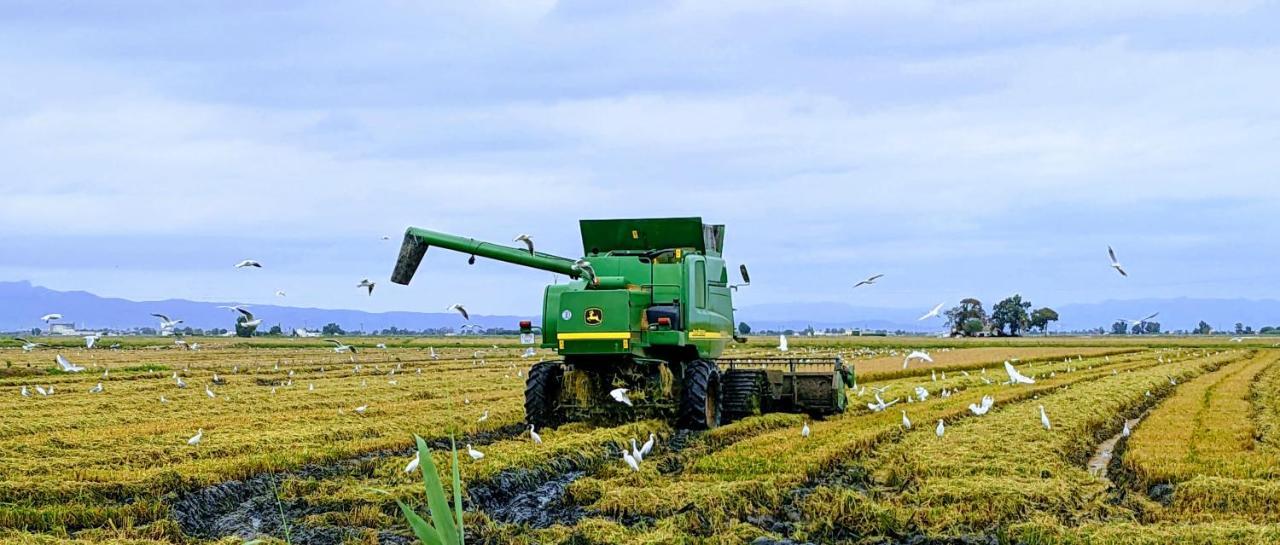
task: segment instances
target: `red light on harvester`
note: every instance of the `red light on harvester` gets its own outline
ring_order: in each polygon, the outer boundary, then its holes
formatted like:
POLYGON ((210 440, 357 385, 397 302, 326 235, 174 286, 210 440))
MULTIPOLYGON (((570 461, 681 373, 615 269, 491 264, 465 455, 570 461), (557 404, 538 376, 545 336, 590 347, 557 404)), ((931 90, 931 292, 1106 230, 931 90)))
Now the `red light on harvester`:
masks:
POLYGON ((670 327, 671 321, 669 317, 659 317, 657 320, 658 325, 664 327, 670 327))
POLYGON ((519 322, 519 327, 522 329, 530 329, 531 327, 531 321, 525 320, 519 322))

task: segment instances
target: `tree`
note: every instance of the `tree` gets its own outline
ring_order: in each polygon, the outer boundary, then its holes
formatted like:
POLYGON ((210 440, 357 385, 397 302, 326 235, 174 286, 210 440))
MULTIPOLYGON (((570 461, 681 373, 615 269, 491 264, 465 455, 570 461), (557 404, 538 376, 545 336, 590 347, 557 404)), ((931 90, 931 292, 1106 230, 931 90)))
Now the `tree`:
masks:
POLYGON ((242 315, 237 318, 235 326, 236 336, 244 338, 252 337, 256 333, 257 325, 249 327, 244 325, 248 321, 246 317, 242 315))
POLYGON ((975 318, 970 318, 969 320, 965 321, 962 327, 963 333, 967 336, 974 336, 980 333, 985 329, 985 325, 982 320, 975 318))
POLYGON ((1054 322, 1059 320, 1059 314, 1051 308, 1045 307, 1033 311, 1030 316, 1030 327, 1039 329, 1043 334, 1047 329, 1049 322, 1054 322))
POLYGON ((1193 330, 1192 334, 1203 335, 1208 335, 1212 334, 1213 329, 1208 323, 1202 320, 1199 323, 1197 327, 1193 330))
POLYGON ((323 335, 329 336, 338 335, 344 335, 345 331, 336 323, 330 322, 323 327, 321 331, 323 335))
POLYGON ((32 328, 31 331, 31 335, 34 336, 38 336, 41 334, 42 330, 39 328, 32 328))
POLYGON ((1027 329, 1030 320, 1027 311, 1031 306, 1031 302, 1024 302, 1020 295, 1015 295, 999 302, 993 308, 991 320, 997 331, 1002 333, 1007 329, 1010 336, 1019 336, 1020 332, 1027 329))
POLYGON ((1244 324, 1240 322, 1236 322, 1234 330, 1236 335, 1242 335, 1245 333, 1244 328, 1244 324))
POLYGON ((972 298, 967 298, 960 301, 959 305, 948 310, 944 314, 947 318, 947 325, 954 334, 962 333, 970 336, 975 335, 986 327, 988 320, 987 314, 979 300, 972 298), (968 321, 977 319, 983 326, 972 333, 968 333, 968 321))
POLYGON ((271 327, 267 335, 278 336, 283 334, 281 326, 277 324, 271 327))
POLYGON ((738 329, 741 335, 745 335, 750 334, 751 328, 748 324, 744 322, 740 322, 738 325, 738 329))
POLYGON ((1161 331, 1161 324, 1158 322, 1144 322, 1140 325, 1142 329, 1142 333, 1147 334, 1159 334, 1161 331))
POLYGON ((1128 323, 1122 320, 1118 320, 1113 324, 1111 329, 1111 333, 1117 335, 1124 335, 1128 333, 1128 323))

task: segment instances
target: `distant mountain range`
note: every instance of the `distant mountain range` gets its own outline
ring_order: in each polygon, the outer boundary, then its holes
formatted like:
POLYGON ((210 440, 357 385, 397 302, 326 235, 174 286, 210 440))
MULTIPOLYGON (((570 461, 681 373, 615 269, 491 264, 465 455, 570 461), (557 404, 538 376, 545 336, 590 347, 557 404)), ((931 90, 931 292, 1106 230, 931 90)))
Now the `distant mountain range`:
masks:
MULTIPOLYGON (((82 329, 125 329, 157 326, 150 313, 161 313, 185 320, 183 325, 203 329, 233 327, 234 316, 216 303, 174 299, 142 302, 102 297, 82 291, 57 291, 23 282, 0 282, 0 331, 21 331, 42 325, 37 318, 50 312, 58 312, 82 329)), ((1062 319, 1050 329, 1062 331, 1107 327, 1120 318, 1137 319, 1159 311, 1157 319, 1165 331, 1193 329, 1202 319, 1219 331, 1231 330, 1238 321, 1258 329, 1263 326, 1280 326, 1280 300, 1170 298, 1166 299, 1141 299, 1055 306, 1062 319)), ((896 331, 939 332, 943 327, 941 318, 923 322, 916 319, 927 310, 862 307, 841 303, 779 303, 743 306, 735 317, 757 329, 849 328, 896 331)), ((268 305, 253 305, 254 312, 266 318, 263 328, 278 324, 286 331, 305 327, 316 331, 331 321, 348 330, 376 331, 392 327, 414 330, 460 327, 463 323, 455 313, 388 312, 378 313, 351 310, 308 308, 268 305)), ((471 316, 471 323, 485 327, 513 327, 521 320, 539 320, 538 316, 471 316)))
MULTIPOLYGON (((157 312, 185 322, 180 326, 204 329, 220 328, 229 329, 234 327, 235 315, 226 309, 217 309, 217 305, 230 305, 235 303, 199 302, 177 299, 139 302, 116 298, 106 298, 82 291, 57 291, 24 282, 0 282, 0 331, 22 331, 43 325, 39 317, 51 312, 63 314, 67 323, 74 323, 79 329, 129 329, 137 327, 157 327, 159 321, 149 315, 157 312)), ((330 322, 337 323, 347 331, 376 331, 393 327, 414 330, 449 328, 457 330, 465 323, 457 313, 386 312, 376 313, 350 310, 309 308, 254 304, 250 309, 264 320, 260 330, 265 331, 278 323, 286 333, 300 327, 317 331, 330 322)), ((470 323, 487 328, 494 327, 515 328, 520 320, 528 320, 532 317, 471 315, 470 323)))

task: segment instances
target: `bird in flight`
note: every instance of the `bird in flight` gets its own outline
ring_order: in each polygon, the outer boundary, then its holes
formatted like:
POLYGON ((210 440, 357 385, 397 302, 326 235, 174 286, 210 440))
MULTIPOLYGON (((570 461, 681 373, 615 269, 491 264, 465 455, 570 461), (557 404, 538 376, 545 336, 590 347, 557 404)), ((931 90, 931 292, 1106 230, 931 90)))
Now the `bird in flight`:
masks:
POLYGON ((63 372, 74 373, 83 372, 85 368, 74 364, 61 355, 56 355, 55 360, 63 372))
POLYGON ((924 362, 933 363, 934 360, 926 353, 922 351, 913 351, 905 358, 903 364, 903 368, 906 369, 909 362, 913 360, 918 359, 924 362))
POLYGON ((1128 277, 1127 273, 1119 262, 1116 256, 1114 249, 1110 246, 1108 246, 1108 254, 1111 262, 1110 266, 1116 270, 1120 274, 1125 277, 1128 277))
POLYGON ((884 274, 878 274, 871 276, 866 279, 859 282, 852 287, 857 288, 864 285, 874 285, 876 281, 884 276, 884 274))
POLYGON ((183 323, 183 320, 172 320, 166 315, 156 313, 152 313, 151 316, 155 317, 160 318, 160 329, 162 330, 171 329, 177 325, 183 323))
POLYGON ((940 303, 930 311, 924 315, 919 318, 918 321, 923 321, 932 318, 938 317, 945 303, 940 303))
POLYGON ((23 338, 15 337, 16 341, 23 343, 22 350, 25 352, 29 352, 34 349, 46 345, 39 343, 34 343, 27 340, 23 338))
POLYGON ((376 284, 375 282, 371 282, 369 279, 365 278, 356 286, 359 288, 367 288, 368 293, 371 297, 373 291, 376 284))
POLYGON ((52 314, 47 314, 41 317, 41 320, 48 323, 54 320, 59 320, 63 318, 63 315, 56 313, 50 313, 52 314))
POLYGON ((337 340, 333 339, 326 339, 325 342, 333 343, 335 353, 341 353, 345 352, 358 353, 357 349, 353 346, 348 345, 344 344, 337 340))
POLYGON ((1010 362, 1006 361, 1004 364, 1006 372, 1010 378, 1010 383, 1015 384, 1035 384, 1034 380, 1022 374, 1017 370, 1013 366, 1010 362))
POLYGON ((987 414, 994 404, 994 397, 987 395, 982 398, 981 404, 970 404, 969 408, 974 415, 981 416, 987 414))
POLYGON ((275 293, 276 296, 281 297, 286 297, 286 293, 285 290, 280 289, 282 290, 277 290, 275 293))
POLYGON ((1135 326, 1149 321, 1153 319, 1159 315, 1159 311, 1146 317, 1136 320, 1131 320, 1123 318, 1117 320, 1127 322, 1131 326, 1135 326))
POLYGON ((457 311, 463 316, 464 320, 469 321, 469 315, 467 310, 460 304, 452 304, 445 310, 450 311, 457 311))
POLYGON ((255 260, 250 260, 246 259, 236 264, 234 268, 250 268, 248 267, 257 268, 262 268, 261 263, 255 260))
POLYGON ((252 313, 246 309, 238 306, 232 308, 240 313, 245 317, 246 321, 241 324, 245 327, 250 328, 255 327, 261 324, 262 320, 260 319, 256 319, 252 313))
POLYGON ((512 242, 522 242, 526 245, 528 250, 531 255, 535 255, 534 245, 533 241, 530 235, 526 234, 519 234, 512 242))
POLYGON ((628 389, 624 388, 617 388, 610 391, 609 394, 615 401, 622 403, 628 406, 633 406, 632 402, 627 395, 628 389))

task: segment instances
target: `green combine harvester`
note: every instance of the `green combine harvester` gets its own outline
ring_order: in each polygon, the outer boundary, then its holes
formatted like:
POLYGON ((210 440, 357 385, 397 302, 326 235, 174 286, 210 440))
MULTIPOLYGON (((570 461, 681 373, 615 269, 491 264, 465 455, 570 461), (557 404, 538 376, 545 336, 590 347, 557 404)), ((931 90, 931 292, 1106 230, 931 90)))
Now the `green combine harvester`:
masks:
MULTIPOLYGON (((724 226, 704 224, 700 218, 581 220, 583 259, 573 259, 416 228, 408 228, 391 281, 407 286, 430 247, 436 246, 476 257, 488 258, 569 276, 574 281, 545 287, 540 347, 557 351, 561 359, 541 362, 531 367, 526 381, 525 404, 527 423, 540 427, 553 427, 568 421, 619 422, 648 417, 666 418, 687 429, 710 429, 727 420, 772 411, 806 412, 817 415, 843 412, 847 402, 845 387, 854 385, 853 371, 838 358, 720 358, 729 342, 747 342, 734 334, 732 294, 739 286, 729 284, 729 271, 723 258, 724 226), (631 405, 616 400, 612 393, 622 388, 631 405)), ((520 323, 522 342, 534 343, 534 324, 520 323)), ((739 267, 744 285, 750 282, 745 265, 739 267)))

